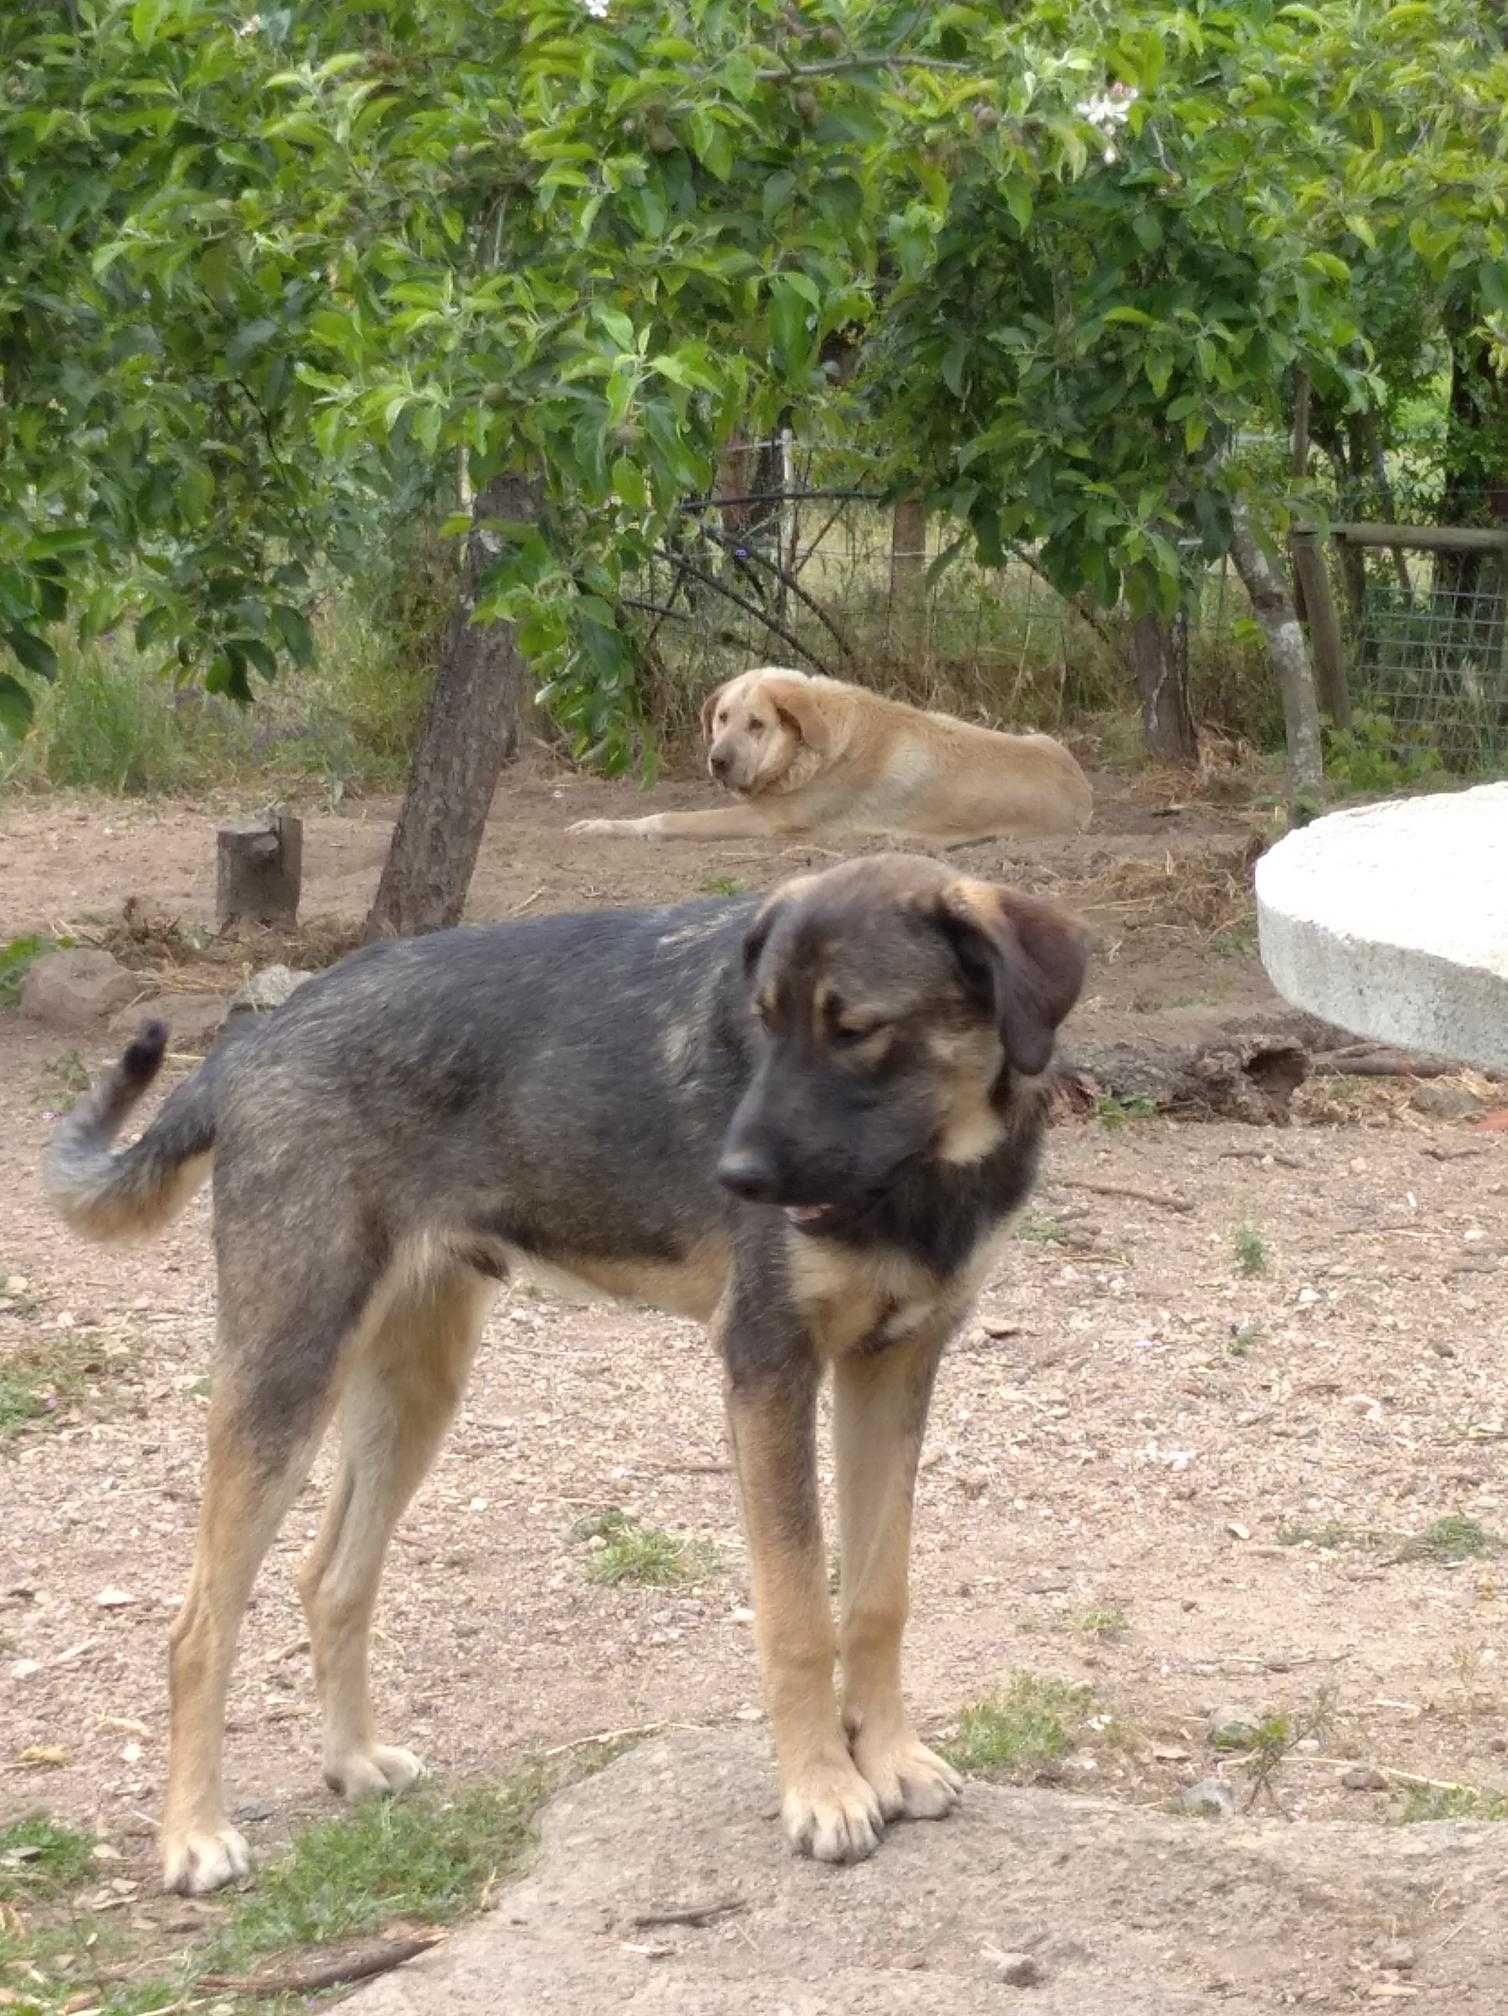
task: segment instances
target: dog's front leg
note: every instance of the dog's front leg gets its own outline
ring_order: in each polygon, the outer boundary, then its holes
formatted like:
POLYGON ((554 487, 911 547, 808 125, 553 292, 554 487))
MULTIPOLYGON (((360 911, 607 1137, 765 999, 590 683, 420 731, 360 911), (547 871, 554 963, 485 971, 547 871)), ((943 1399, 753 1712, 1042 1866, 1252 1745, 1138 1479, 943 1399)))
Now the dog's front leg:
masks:
POLYGON ((843 1715, 856 1765, 877 1796, 885 1818, 942 1818, 956 1805, 961 1783, 955 1770, 920 1741, 905 1710, 901 1682, 901 1646, 908 1608, 908 1571, 914 1489, 918 1460, 942 1338, 894 1343, 878 1355, 854 1354, 838 1361, 834 1370, 834 1432, 842 1549, 840 1646, 844 1681, 843 1715))
POLYGON ((883 1828, 879 1800, 850 1757, 838 1715, 833 1672, 836 1644, 826 1583, 816 1469, 815 1420, 817 1368, 808 1344, 798 1336, 780 1362, 742 1352, 736 1317, 724 1335, 727 1414, 752 1565, 755 1628, 766 1708, 772 1725, 781 1783, 783 1824, 794 1847, 827 1862, 855 1861, 873 1853, 883 1828))

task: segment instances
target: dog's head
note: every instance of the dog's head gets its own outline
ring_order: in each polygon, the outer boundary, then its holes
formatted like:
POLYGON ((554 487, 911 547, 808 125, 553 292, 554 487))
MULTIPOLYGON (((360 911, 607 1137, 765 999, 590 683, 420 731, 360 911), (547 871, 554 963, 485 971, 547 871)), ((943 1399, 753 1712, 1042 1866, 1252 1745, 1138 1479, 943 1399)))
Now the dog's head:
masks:
POLYGON ((779 786, 805 743, 814 745, 822 733, 819 707, 806 674, 784 668, 770 667, 749 670, 714 690, 700 710, 709 774, 723 787, 743 797, 755 796, 779 786))
POLYGON ((960 1164, 981 1160, 1006 1138, 1014 1091, 1047 1069, 1057 1028, 1079 995, 1087 959, 1081 927, 1046 904, 918 857, 886 854, 850 862, 777 888, 755 917, 744 946, 749 1009, 759 1026, 755 1074, 730 1123, 718 1168, 721 1182, 740 1197, 782 1206, 795 1225, 810 1233, 864 1208, 904 1167, 924 1160, 960 1164))

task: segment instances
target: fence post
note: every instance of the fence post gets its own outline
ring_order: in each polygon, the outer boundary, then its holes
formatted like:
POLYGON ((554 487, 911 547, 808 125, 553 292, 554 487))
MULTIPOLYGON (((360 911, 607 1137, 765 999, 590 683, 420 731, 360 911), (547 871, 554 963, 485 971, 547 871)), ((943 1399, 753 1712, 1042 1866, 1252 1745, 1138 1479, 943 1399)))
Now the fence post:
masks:
POLYGON ((1308 622, 1319 705, 1337 727, 1347 728, 1351 720, 1350 698, 1346 678, 1341 633, 1327 567, 1315 528, 1297 527, 1291 533, 1291 549, 1294 568, 1308 622))

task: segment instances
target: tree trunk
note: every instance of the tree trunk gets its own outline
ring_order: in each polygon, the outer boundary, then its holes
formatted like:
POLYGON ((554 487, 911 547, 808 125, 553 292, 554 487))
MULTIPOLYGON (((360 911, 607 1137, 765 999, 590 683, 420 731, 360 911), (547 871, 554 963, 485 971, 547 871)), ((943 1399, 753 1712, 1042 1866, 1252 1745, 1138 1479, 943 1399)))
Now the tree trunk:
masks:
POLYGON ((926 519, 925 508, 920 498, 900 499, 893 507, 891 549, 890 592, 893 601, 912 603, 919 599, 926 565, 926 519))
POLYGON ((504 622, 476 626, 471 620, 480 580, 498 551, 496 536, 481 529, 486 518, 534 521, 540 508, 537 486, 516 476, 489 480, 475 496, 460 597, 443 642, 403 800, 374 903, 364 926, 364 940, 417 934, 454 925, 460 918, 501 769, 517 752, 530 697, 527 669, 518 651, 513 626, 504 622))
POLYGON ((283 808, 276 808, 258 820, 224 825, 217 832, 216 914, 221 931, 239 922, 292 924, 296 918, 301 892, 302 848, 302 822, 283 808))
POLYGON ((1129 635, 1129 654, 1140 700, 1145 750, 1151 758, 1172 763, 1189 763, 1197 760, 1198 744, 1187 691, 1186 652, 1173 622, 1159 614, 1151 613, 1133 619, 1129 635))
MULTIPOLYGON (((1490 347, 1477 326, 1477 303, 1466 297, 1447 306, 1444 325, 1450 346, 1451 376, 1445 455, 1446 477, 1439 522, 1449 525, 1478 524, 1508 518, 1508 380, 1496 369, 1490 347)), ((1436 595, 1467 598, 1476 592, 1482 557, 1479 552, 1437 555, 1434 574, 1436 595)))
POLYGON ((1234 512, 1231 555, 1252 603, 1254 617, 1265 634, 1268 654, 1282 693, 1290 800, 1293 809, 1318 810, 1324 795, 1322 744, 1313 673, 1303 630, 1284 580, 1257 541, 1244 506, 1234 512))

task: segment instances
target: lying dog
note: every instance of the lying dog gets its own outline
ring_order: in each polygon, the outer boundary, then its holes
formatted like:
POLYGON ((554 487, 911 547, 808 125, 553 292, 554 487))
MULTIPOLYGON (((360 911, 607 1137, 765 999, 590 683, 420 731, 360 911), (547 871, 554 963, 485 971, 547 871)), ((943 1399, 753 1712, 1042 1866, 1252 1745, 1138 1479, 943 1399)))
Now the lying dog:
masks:
POLYGON ((587 819, 570 825, 569 833, 691 839, 784 837, 830 828, 957 844, 1003 836, 1033 836, 1082 831, 1091 820, 1092 796, 1088 781, 1068 750, 1047 735, 1002 733, 890 700, 855 685, 780 668, 763 668, 744 673, 716 690, 702 708, 710 775, 742 801, 740 805, 627 819, 587 819))
POLYGON ((323 1527, 299 1575, 323 1717, 324 1777, 346 1796, 401 1790, 421 1772, 413 1754, 377 1740, 369 1698, 367 1647, 381 1566, 395 1522, 425 1475, 460 1398, 490 1298, 515 1267, 542 1262, 591 1286, 705 1319, 717 1344, 751 1560, 758 1648, 791 1842, 825 1861, 867 1856, 888 1819, 945 1815, 960 1781, 914 1734, 899 1689, 913 1483, 937 1360, 991 1265, 999 1233, 1034 1181, 1054 1032, 1080 991, 1086 955, 1078 928, 1042 903, 910 856, 874 856, 787 883, 768 897, 540 918, 394 942, 357 952, 212 1054, 123 1153, 109 1144, 158 1071, 168 1032, 148 1022, 100 1089, 61 1123, 45 1168, 49 1196, 75 1229, 98 1240, 150 1235, 182 1205, 213 1163, 220 1330, 198 1544, 188 1594, 171 1633, 171 1739, 162 1843, 167 1887, 201 1893, 246 1873, 247 1847, 229 1820, 220 1780, 224 1707, 234 1644, 255 1574, 333 1416, 341 1426, 341 1467, 323 1527), (832 1630, 817 1492, 814 1399, 832 1371, 842 1544, 841 1625, 832 1630), (841 1713, 833 1685, 835 1648, 844 1668, 841 1713))

